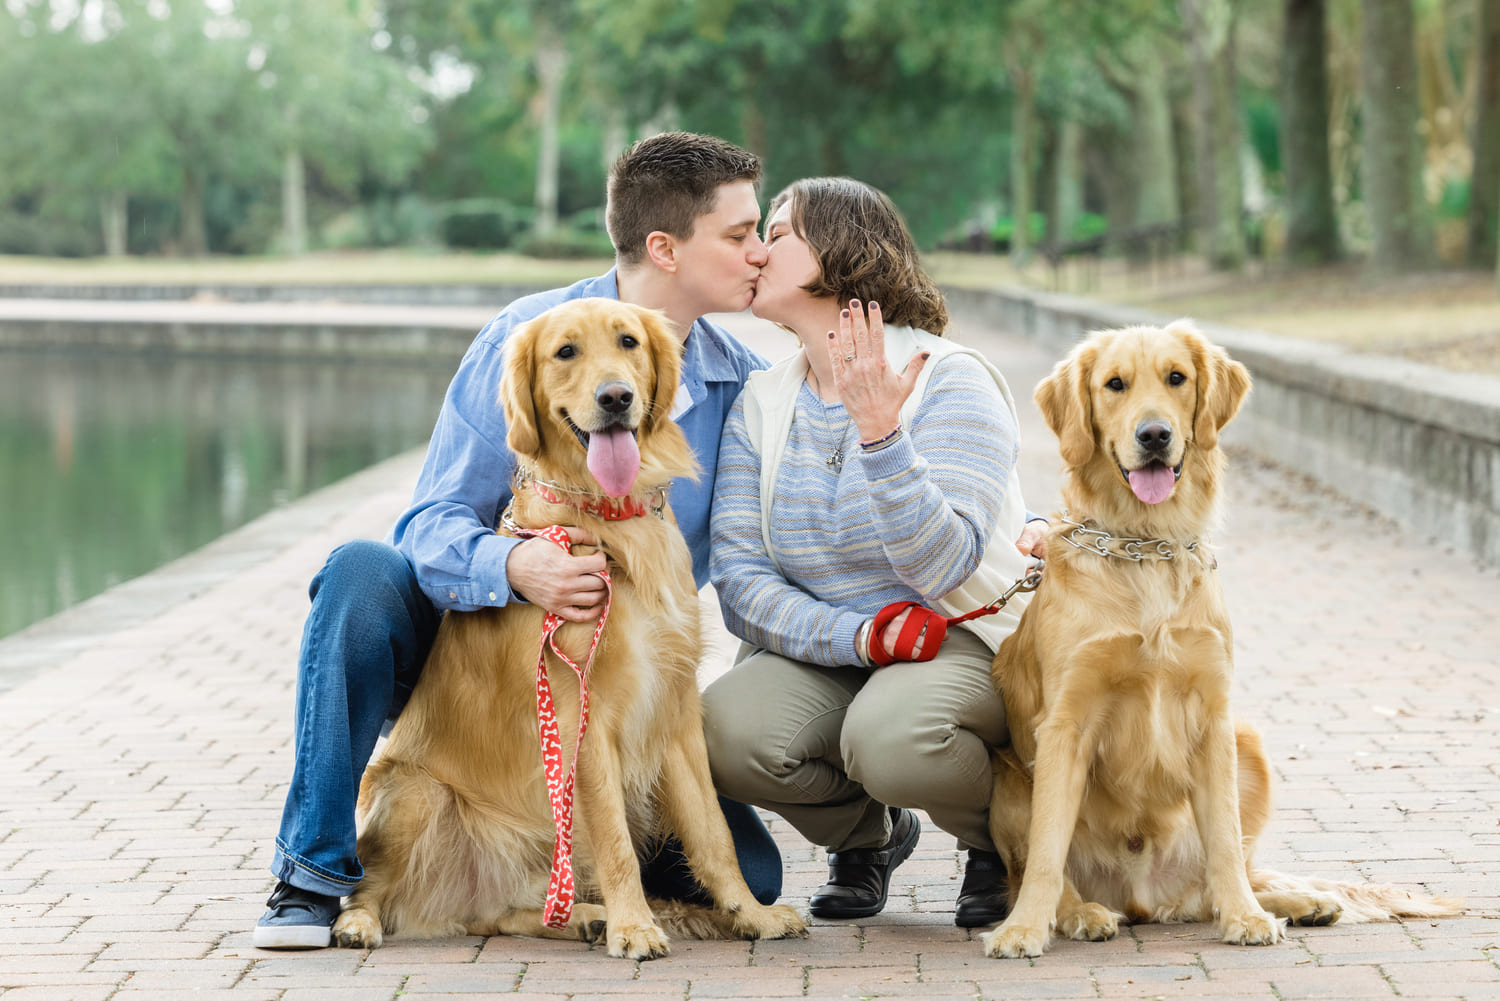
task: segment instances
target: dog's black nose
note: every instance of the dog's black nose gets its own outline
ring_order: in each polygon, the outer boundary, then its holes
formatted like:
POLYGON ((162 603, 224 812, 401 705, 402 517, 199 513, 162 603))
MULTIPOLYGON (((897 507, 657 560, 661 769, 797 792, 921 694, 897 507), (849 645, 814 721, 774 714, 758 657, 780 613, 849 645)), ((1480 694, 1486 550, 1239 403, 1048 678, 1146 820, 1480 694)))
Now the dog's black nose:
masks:
POLYGON ((1167 422, 1159 420, 1148 420, 1138 425, 1135 432, 1136 439, 1142 448, 1149 451, 1158 452, 1164 451, 1169 447, 1172 437, 1172 428, 1167 422))
POLYGON ((622 414, 632 405, 634 395, 632 388, 623 382, 615 381, 600 386, 596 391, 596 401, 602 410, 611 414, 622 414))

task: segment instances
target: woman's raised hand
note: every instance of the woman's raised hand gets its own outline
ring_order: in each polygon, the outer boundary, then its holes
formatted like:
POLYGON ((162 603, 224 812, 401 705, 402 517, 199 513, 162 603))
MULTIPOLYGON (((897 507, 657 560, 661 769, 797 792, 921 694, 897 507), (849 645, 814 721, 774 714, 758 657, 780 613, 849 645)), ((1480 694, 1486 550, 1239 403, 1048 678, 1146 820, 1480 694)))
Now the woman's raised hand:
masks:
POLYGON ((901 407, 913 391, 916 382, 930 355, 925 351, 910 359, 905 371, 899 374, 891 369, 885 353, 883 324, 878 303, 870 302, 867 312, 859 300, 853 299, 841 313, 839 330, 828 332, 828 348, 835 386, 847 411, 864 441, 879 440, 891 434, 899 424, 901 407))

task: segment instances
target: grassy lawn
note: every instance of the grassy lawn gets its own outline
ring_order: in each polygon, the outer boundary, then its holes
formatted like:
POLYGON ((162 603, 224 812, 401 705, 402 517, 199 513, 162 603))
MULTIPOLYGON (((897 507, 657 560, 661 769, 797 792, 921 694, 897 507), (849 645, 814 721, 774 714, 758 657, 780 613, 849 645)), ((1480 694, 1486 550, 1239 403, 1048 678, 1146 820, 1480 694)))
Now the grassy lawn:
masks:
MULTIPOLYGON (((1123 261, 1107 260, 1090 269, 1071 263, 1055 274, 1041 259, 1018 271, 1003 257, 934 252, 924 259, 935 277, 947 284, 975 287, 1018 284, 1133 305, 1174 316, 1186 316, 1292 336, 1342 343, 1356 350, 1393 354, 1457 370, 1500 375, 1500 298, 1491 272, 1446 270, 1374 279, 1356 264, 1288 272, 1257 265, 1235 274, 1213 272, 1192 258, 1179 258, 1160 268, 1129 268, 1123 261)), ((549 261, 499 253, 393 250, 310 254, 299 258, 266 257, 187 259, 146 258, 69 260, 0 256, 0 284, 223 283, 266 284, 341 283, 489 283, 561 285, 607 270, 608 260, 549 261)))

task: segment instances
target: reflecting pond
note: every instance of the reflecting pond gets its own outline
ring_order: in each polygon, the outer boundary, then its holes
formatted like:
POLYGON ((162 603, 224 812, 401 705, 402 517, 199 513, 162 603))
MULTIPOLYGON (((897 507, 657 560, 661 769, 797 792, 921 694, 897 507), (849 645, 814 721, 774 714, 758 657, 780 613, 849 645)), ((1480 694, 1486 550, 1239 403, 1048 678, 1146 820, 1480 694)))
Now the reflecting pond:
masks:
POLYGON ((438 366, 395 367, 282 360, 252 361, 81 354, 0 352, 0 522, 7 536, 0 555, 0 637, 197 548, 274 507, 426 441, 453 368, 438 366))

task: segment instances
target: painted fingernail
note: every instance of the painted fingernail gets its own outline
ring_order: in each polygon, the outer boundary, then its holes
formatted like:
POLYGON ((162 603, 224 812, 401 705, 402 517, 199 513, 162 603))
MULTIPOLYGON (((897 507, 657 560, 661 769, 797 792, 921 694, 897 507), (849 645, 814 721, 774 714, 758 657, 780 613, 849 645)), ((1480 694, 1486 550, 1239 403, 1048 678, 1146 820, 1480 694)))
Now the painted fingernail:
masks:
POLYGON ((872 311, 876 311, 880 308, 878 302, 871 302, 869 305, 869 309, 872 311))
POLYGON ((930 359, 931 356, 930 352, 924 352, 922 356, 924 361, 930 359))
POLYGON ((835 331, 830 330, 827 335, 830 340, 835 339, 836 335, 835 331))
POLYGON ((847 308, 841 311, 841 318, 847 318, 850 316, 850 312, 847 308))

